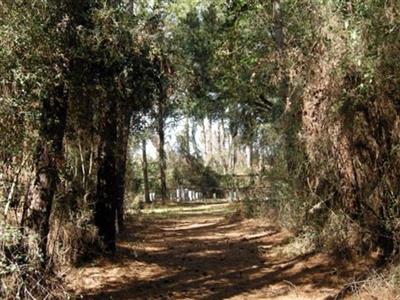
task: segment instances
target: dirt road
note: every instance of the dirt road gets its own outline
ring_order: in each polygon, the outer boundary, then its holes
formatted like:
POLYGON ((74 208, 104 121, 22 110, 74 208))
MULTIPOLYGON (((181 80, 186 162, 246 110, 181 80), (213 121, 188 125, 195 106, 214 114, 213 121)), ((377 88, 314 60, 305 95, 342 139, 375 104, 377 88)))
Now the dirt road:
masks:
POLYGON ((289 234, 270 224, 261 221, 226 218, 226 214, 230 207, 226 204, 214 204, 147 211, 146 217, 128 221, 128 228, 118 244, 118 255, 112 259, 103 259, 73 271, 69 276, 69 286, 77 296, 86 299, 200 299, 204 300, 223 299, 325 299, 339 290, 355 274, 351 266, 341 264, 327 255, 310 253, 305 255, 290 257, 281 254, 276 250, 289 241, 289 234))

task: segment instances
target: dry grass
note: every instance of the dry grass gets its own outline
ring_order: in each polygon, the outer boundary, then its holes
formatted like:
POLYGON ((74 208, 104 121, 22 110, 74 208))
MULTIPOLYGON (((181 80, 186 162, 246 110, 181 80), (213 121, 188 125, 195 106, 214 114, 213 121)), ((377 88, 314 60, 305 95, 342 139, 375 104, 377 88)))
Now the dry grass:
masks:
POLYGON ((394 267, 387 275, 379 274, 375 272, 371 274, 371 275, 368 279, 364 281, 358 291, 353 295, 352 299, 357 300, 368 300, 372 299, 387 300, 394 300, 400 299, 400 267, 394 267))
POLYGON ((50 249, 53 262, 54 265, 61 268, 78 262, 82 258, 83 258, 99 244, 97 229, 91 222, 91 214, 88 210, 84 210, 80 214, 69 220, 65 218, 59 218, 53 222, 50 243, 50 249))
POLYGON ((291 239, 289 243, 279 246, 274 249, 275 254, 278 255, 285 257, 292 257, 304 255, 315 251, 316 250, 315 245, 315 238, 311 233, 309 234, 303 234, 295 237, 291 239))

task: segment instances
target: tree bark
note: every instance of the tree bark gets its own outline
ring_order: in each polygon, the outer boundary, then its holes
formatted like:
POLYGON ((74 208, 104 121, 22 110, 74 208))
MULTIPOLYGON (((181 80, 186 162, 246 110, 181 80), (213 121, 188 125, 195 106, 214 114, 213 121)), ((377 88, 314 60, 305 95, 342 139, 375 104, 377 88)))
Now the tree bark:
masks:
POLYGON ((191 134, 190 136, 192 147, 193 147, 193 151, 195 156, 199 156, 199 150, 196 139, 196 135, 197 127, 196 122, 193 118, 192 120, 191 134))
POLYGON ((192 154, 191 153, 190 144, 190 121, 188 116, 186 116, 185 119, 185 142, 184 140, 186 150, 188 155, 192 154))
MULTIPOLYGON (((276 47, 278 51, 280 60, 283 60, 284 50, 285 50, 284 39, 283 24, 283 20, 281 6, 281 0, 272 0, 273 12, 273 30, 276 47)), ((285 108, 285 111, 289 109, 288 104, 288 93, 289 89, 288 78, 286 71, 283 66, 281 66, 283 77, 281 83, 280 92, 283 103, 283 107, 285 108)))
POLYGON ((60 86, 54 90, 54 97, 44 100, 42 104, 42 112, 40 122, 39 139, 36 148, 36 154, 34 159, 35 167, 35 179, 32 185, 26 215, 23 220, 22 225, 27 225, 37 236, 39 240, 39 247, 43 256, 43 267, 47 264, 48 260, 47 245, 50 226, 50 217, 54 196, 56 192, 59 181, 59 168, 63 161, 63 142, 66 124, 67 112, 67 98, 64 92, 64 87, 60 86))
POLYGON ((247 165, 248 167, 251 171, 253 174, 253 143, 251 140, 248 144, 247 149, 247 165))
POLYGON ((232 167, 231 171, 233 175, 236 173, 236 169, 238 157, 237 158, 238 146, 238 139, 237 134, 236 134, 232 136, 232 163, 231 167, 232 167))
POLYGON ((167 95, 164 87, 162 81, 160 84, 160 96, 158 106, 158 124, 157 128, 159 139, 159 150, 158 148, 159 156, 159 168, 160 174, 161 196, 161 200, 164 205, 167 200, 168 196, 167 192, 166 175, 166 168, 167 168, 166 164, 165 141, 165 103, 167 95))
POLYGON ((146 203, 150 203, 150 191, 149 186, 148 169, 147 154, 146 147, 147 147, 146 143, 146 139, 143 139, 142 142, 142 165, 144 184, 144 193, 145 201, 146 203))
POLYGON ((276 47, 279 54, 280 63, 283 77, 281 82, 280 91, 280 95, 281 97, 285 123, 284 126, 285 135, 284 136, 287 167, 289 174, 294 174, 297 164, 294 153, 296 149, 296 127, 297 123, 293 115, 294 109, 288 98, 289 94, 289 79, 287 73, 283 64, 285 47, 284 42, 283 19, 281 5, 281 0, 272 0, 273 16, 273 30, 276 47))
POLYGON ((272 0, 273 12, 273 30, 275 42, 277 47, 278 51, 283 51, 284 49, 284 41, 283 24, 281 8, 281 1, 279 0, 272 0))
POLYGON ((116 211, 117 205, 116 196, 118 188, 116 182, 116 156, 117 134, 117 119, 116 121, 117 105, 116 100, 112 99, 107 99, 105 106, 103 126, 101 133, 100 141, 98 151, 98 158, 99 162, 97 178, 97 192, 94 213, 95 224, 98 229, 100 238, 104 244, 106 252, 114 254, 116 249, 115 245, 116 235, 116 211))
POLYGON ((208 161, 208 143, 207 139, 206 124, 206 119, 203 119, 202 126, 203 140, 204 150, 203 148, 204 154, 204 160, 206 163, 207 165, 208 161))
POLYGON ((228 155, 226 155, 227 149, 227 144, 229 144, 229 140, 227 143, 227 140, 225 130, 225 122, 223 118, 222 118, 220 122, 221 122, 220 126, 221 134, 221 157, 222 163, 224 170, 224 174, 227 174, 229 171, 229 156, 230 158, 229 149, 230 145, 228 145, 228 155))
POLYGON ((212 124, 212 120, 209 116, 208 121, 208 135, 209 135, 208 139, 208 143, 209 159, 210 160, 212 159, 214 150, 213 149, 213 135, 212 124))
POLYGON ((125 186, 126 162, 127 162, 128 146, 129 135, 131 119, 132 119, 133 107, 126 99, 123 103, 119 102, 118 108, 117 141, 116 149, 117 153, 116 160, 116 184, 117 188, 116 199, 117 223, 119 232, 122 232, 124 229, 124 208, 125 186))
POLYGON ((217 139, 218 153, 219 157, 222 157, 222 140, 221 125, 221 121, 218 121, 217 128, 217 139))

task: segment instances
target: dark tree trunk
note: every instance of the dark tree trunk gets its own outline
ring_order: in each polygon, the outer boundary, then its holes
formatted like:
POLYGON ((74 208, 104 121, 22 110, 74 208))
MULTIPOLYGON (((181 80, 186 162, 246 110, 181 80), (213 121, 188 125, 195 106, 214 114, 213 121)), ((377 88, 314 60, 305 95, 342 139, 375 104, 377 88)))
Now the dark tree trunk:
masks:
POLYGON ((117 149, 116 164, 116 177, 117 194, 116 192, 117 218, 118 229, 121 233, 124 229, 124 208, 125 186, 126 163, 127 161, 128 147, 129 133, 131 120, 132 116, 133 108, 127 100, 123 103, 119 103, 118 108, 117 140, 116 151, 117 149))
POLYGON ((238 138, 237 134, 236 134, 232 136, 232 174, 234 175, 236 172, 237 160, 238 160, 237 156, 238 152, 238 138))
POLYGON ((95 225, 98 227, 99 235, 104 244, 106 252, 113 254, 116 250, 115 246, 116 232, 116 211, 117 205, 116 196, 118 190, 116 176, 116 157, 117 135, 117 105, 116 100, 110 100, 108 99, 105 104, 104 119, 102 128, 98 152, 98 161, 99 163, 97 177, 97 191, 94 212, 95 225))
POLYGON ((150 191, 149 186, 148 169, 147 154, 146 147, 147 147, 145 138, 142 141, 142 165, 144 184, 144 189, 145 203, 150 203, 150 191))
POLYGON ((282 51, 284 48, 284 41, 283 24, 281 6, 281 0, 272 0, 273 12, 273 32, 276 45, 278 49, 278 51, 282 51))
POLYGON ((39 140, 37 144, 35 159, 35 179, 32 186, 26 212, 23 218, 23 225, 27 225, 39 238, 39 246, 42 252, 43 258, 43 265, 46 265, 48 260, 47 249, 47 244, 50 227, 49 221, 54 197, 59 180, 59 169, 60 165, 63 161, 63 141, 66 124, 67 110, 67 102, 63 87, 59 86, 54 90, 54 97, 44 100, 42 104, 41 124, 39 134, 39 140))
POLYGON ((378 260, 377 265, 379 267, 384 266, 393 259, 394 255, 396 251, 395 242, 395 238, 393 232, 387 229, 383 223, 384 222, 384 218, 380 219, 381 223, 375 230, 377 237, 377 245, 381 250, 381 254, 378 260))

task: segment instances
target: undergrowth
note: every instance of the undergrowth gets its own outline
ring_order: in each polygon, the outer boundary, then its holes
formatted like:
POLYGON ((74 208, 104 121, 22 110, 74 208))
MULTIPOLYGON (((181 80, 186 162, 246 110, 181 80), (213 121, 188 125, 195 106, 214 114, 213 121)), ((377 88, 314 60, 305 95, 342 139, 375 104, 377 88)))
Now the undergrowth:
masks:
POLYGON ((368 279, 362 282, 361 286, 355 293, 353 297, 354 300, 370 299, 389 300, 396 300, 400 299, 400 266, 394 266, 384 274, 380 274, 375 272, 372 272, 368 279))
POLYGON ((0 229, 0 298, 5 300, 24 299, 66 299, 68 294, 63 287, 60 278, 52 274, 38 271, 42 262, 42 257, 35 237, 25 233, 19 228, 11 226, 2 222, 0 229))

